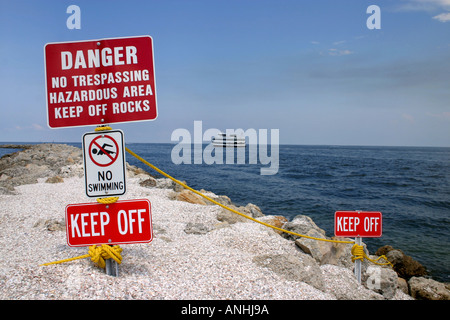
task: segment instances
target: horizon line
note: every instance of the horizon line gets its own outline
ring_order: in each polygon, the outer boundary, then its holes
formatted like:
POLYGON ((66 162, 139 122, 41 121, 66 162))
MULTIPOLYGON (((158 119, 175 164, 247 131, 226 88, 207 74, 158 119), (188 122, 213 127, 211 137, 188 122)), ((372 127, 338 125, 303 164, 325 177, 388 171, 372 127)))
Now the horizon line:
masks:
MULTIPOLYGON (((279 143, 278 146, 317 146, 340 147, 402 147, 409 148, 407 147, 416 148, 450 148, 450 146, 441 146, 407 145, 373 145, 351 144, 303 144, 283 143, 279 143)), ((47 144, 51 143, 58 144, 82 144, 82 142, 72 142, 68 141, 64 142, 60 141, 42 141, 38 142, 24 141, 13 141, 15 142, 8 141, 0 142, 0 148, 2 148, 1 145, 5 145, 12 144, 10 145, 29 144, 47 144)), ((172 142, 126 142, 126 144, 169 144, 176 145, 180 142, 175 142, 171 141, 172 142)), ((206 145, 211 144, 206 142, 202 142, 202 145, 206 145)), ((246 146, 253 145, 255 144, 246 144, 246 146)), ((191 145, 196 145, 195 143, 191 143, 191 145)), ((266 145, 271 145, 270 143, 266 145)))

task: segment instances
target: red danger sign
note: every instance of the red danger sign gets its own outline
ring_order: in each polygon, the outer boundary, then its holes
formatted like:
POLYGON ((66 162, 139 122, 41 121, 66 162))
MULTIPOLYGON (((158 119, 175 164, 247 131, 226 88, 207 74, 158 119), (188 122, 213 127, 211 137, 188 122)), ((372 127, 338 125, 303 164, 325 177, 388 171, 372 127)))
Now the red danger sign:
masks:
POLYGON ((105 124, 122 122, 154 120, 157 116, 156 92, 153 50, 153 42, 150 36, 104 39, 86 41, 51 43, 46 44, 44 52, 45 56, 47 115, 49 128, 57 128, 105 124))
POLYGON ((153 235, 152 229, 151 206, 150 201, 146 199, 141 199, 137 200, 124 200, 109 204, 91 203, 75 204, 71 204, 66 207, 66 228, 67 242, 69 246, 74 247, 107 244, 120 244, 147 243, 152 241, 153 235))
POLYGON ((335 229, 334 227, 336 237, 382 237, 382 216, 381 212, 374 212, 352 211, 336 211, 335 214, 335 229))

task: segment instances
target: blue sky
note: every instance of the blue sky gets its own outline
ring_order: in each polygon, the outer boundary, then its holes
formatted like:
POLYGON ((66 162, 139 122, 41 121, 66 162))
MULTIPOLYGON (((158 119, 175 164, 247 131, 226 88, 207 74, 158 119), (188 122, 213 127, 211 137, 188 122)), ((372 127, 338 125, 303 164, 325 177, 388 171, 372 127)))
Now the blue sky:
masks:
POLYGON ((112 127, 124 130, 126 142, 170 142, 172 132, 179 127, 193 132, 194 120, 203 120, 203 129, 279 129, 281 144, 436 146, 450 146, 450 0, 408 0, 338 1, 334 0, 288 1, 281 0, 139 1, 0 1, 0 141, 35 142, 81 142, 82 133, 92 131, 93 127, 51 129, 47 127, 44 75, 44 47, 46 43, 144 35, 153 36, 159 118, 154 121, 116 124, 112 127), (73 3, 81 8, 81 30, 68 30, 66 8, 73 3), (368 5, 377 4, 381 10, 381 29, 369 30, 366 25, 368 5))

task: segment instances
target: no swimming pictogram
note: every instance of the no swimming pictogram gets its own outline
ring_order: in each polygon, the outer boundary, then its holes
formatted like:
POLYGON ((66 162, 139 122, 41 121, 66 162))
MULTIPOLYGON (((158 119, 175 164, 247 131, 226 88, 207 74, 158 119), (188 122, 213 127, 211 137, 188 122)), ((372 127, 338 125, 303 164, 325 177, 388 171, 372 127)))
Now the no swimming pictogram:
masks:
POLYGON ((98 137, 94 138, 91 142, 89 146, 89 156, 93 163, 101 167, 106 167, 111 165, 117 160, 119 153, 119 149, 117 141, 109 135, 99 135, 98 137))
POLYGON ((83 135, 83 149, 85 176, 86 195, 90 197, 116 196, 125 194, 126 190, 125 171, 124 139, 122 130, 111 130, 107 132, 91 132, 83 135))

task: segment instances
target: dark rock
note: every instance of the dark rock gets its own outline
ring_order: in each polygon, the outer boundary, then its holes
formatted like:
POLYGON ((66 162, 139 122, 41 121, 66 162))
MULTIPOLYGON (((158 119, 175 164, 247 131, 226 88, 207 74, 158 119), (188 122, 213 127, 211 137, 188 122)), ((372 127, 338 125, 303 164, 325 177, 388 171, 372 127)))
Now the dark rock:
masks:
POLYGON ((64 182, 64 179, 62 177, 58 176, 54 176, 49 178, 46 180, 46 183, 60 183, 64 182))
POLYGON ((34 225, 34 227, 42 228, 43 227, 50 231, 65 231, 66 227, 65 226, 65 222, 54 219, 50 219, 44 220, 46 219, 39 219, 34 225))
POLYGON ((399 249, 395 249, 391 246, 387 245, 378 249, 375 254, 379 256, 385 255, 388 260, 394 265, 394 270, 397 272, 398 276, 407 280, 413 277, 418 277, 426 275, 426 268, 421 264, 415 260, 411 257, 405 254, 399 249))
POLYGON ((140 186, 147 187, 147 188, 151 187, 155 187, 156 185, 156 180, 153 178, 151 177, 147 179, 140 182, 139 183, 140 186))
POLYGON ((201 223, 194 223, 188 222, 184 230, 185 233, 190 234, 205 234, 209 232, 210 231, 208 227, 205 225, 201 223))

